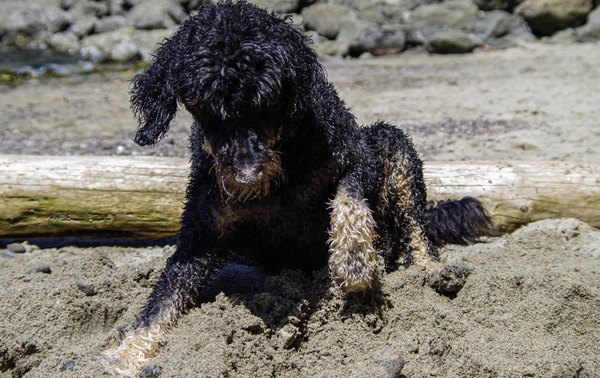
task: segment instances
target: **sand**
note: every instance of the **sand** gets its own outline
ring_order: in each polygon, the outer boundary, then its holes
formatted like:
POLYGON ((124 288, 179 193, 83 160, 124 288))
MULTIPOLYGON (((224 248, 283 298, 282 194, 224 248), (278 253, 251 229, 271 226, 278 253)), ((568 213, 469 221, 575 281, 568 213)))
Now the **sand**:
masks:
MULTIPOLYGON (((215 282, 204 303, 182 318, 142 375, 148 377, 421 377, 425 376, 546 377, 600 377, 600 231, 574 219, 551 219, 530 224, 512 233, 467 247, 447 246, 441 252, 449 261, 467 265, 475 271, 455 298, 439 295, 424 284, 425 273, 415 266, 384 275, 381 293, 347 298, 329 284, 324 270, 311 275, 289 270, 271 277, 249 267, 233 266, 215 282)), ((459 56, 404 55, 371 59, 325 62, 329 75, 362 124, 381 119, 394 121, 410 132, 424 159, 565 160, 599 163, 600 121, 600 45, 555 45, 531 44, 512 49, 459 56)), ((33 250, 24 254, 0 253, 0 377, 94 377, 103 375, 96 358, 103 349, 117 342, 118 330, 131 322, 147 297, 173 247, 66 246, 33 250)), ((155 149, 141 149, 129 141, 136 126, 127 105, 127 88, 132 72, 30 81, 15 87, 0 86, 0 153, 121 154, 156 154, 185 157, 189 117, 181 112, 166 140, 155 149)))

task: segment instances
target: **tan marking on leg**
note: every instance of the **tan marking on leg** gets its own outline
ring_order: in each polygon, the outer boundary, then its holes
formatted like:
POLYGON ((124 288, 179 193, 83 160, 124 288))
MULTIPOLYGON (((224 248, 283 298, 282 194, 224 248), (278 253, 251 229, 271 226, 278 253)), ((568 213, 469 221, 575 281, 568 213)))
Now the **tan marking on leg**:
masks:
POLYGON ((374 229, 375 225, 371 212, 365 200, 358 200, 351 197, 344 189, 340 189, 331 204, 331 224, 329 244, 329 267, 331 274, 345 292, 358 292, 363 291, 371 287, 378 267, 379 256, 373 246, 373 242, 376 236, 374 229))
POLYGON ((172 307, 162 310, 160 315, 149 326, 138 328, 128 332, 122 340, 119 346, 107 350, 101 353, 100 362, 109 374, 114 376, 131 377, 136 377, 140 370, 149 358, 153 357, 161 344, 165 341, 165 335, 167 330, 172 324, 177 317, 176 310, 172 307))
POLYGON ((413 212, 414 208, 414 199, 415 194, 412 190, 412 183, 410 178, 403 168, 402 163, 398 163, 392 168, 390 177, 392 184, 399 196, 400 204, 405 211, 409 236, 409 242, 412 253, 412 262, 423 267, 428 271, 443 269, 443 264, 432 256, 429 252, 431 247, 426 240, 425 231, 422 224, 416 219, 413 212))

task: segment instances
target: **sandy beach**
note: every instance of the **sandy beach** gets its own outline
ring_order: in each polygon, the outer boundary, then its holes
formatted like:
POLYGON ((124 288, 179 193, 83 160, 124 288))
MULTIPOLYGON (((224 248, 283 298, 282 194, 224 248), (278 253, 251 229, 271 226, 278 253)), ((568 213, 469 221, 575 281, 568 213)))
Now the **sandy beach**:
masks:
MULTIPOLYGON (((414 266, 384 275, 381 292, 368 296, 347 298, 329 283, 325 269, 312 275, 290 270, 271 277, 251 267, 231 266, 214 284, 204 303, 183 317, 141 375, 145 377, 522 377, 600 377, 600 230, 574 219, 550 219, 527 225, 510 234, 488 239, 473 246, 446 246, 441 251, 444 258, 474 269, 466 285, 454 299, 440 295, 424 284, 426 273, 414 266)), ((424 160, 564 160, 600 164, 600 44, 551 44, 534 43, 499 51, 447 56, 412 53, 376 58, 324 61, 330 78, 361 124, 388 119, 409 132, 424 160)), ((153 287, 173 246, 140 247, 98 246, 83 247, 33 248, 21 254, 0 250, 0 377, 96 377, 104 374, 96 361, 102 350, 118 342, 118 330, 132 321, 153 287)), ((190 117, 181 111, 166 138, 156 148, 140 148, 131 142, 136 126, 128 104, 128 85, 134 71, 32 80, 17 85, 0 85, 0 153, 186 156, 190 117)))

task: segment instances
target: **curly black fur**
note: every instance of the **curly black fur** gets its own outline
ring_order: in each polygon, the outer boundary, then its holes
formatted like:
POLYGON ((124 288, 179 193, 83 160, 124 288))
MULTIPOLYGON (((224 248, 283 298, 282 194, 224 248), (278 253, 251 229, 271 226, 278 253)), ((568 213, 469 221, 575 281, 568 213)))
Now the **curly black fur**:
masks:
MULTIPOLYGON (((271 268, 295 268, 311 271, 322 267, 337 254, 339 261, 329 263, 340 276, 335 278, 347 292, 369 289, 374 274, 372 248, 392 269, 401 255, 428 268, 438 261, 434 246, 449 242, 470 243, 490 229, 489 219, 480 203, 473 198, 440 203, 427 209, 421 162, 410 139, 396 127, 381 122, 361 129, 332 86, 304 36, 285 20, 280 19, 248 3, 224 1, 217 5, 204 6, 198 14, 185 21, 176 34, 162 43, 151 66, 134 78, 130 101, 140 123, 135 141, 143 146, 157 143, 167 131, 180 103, 193 115, 195 121, 191 131, 191 173, 177 246, 134 328, 141 329, 159 322, 169 325, 193 305, 214 273, 228 262, 248 262, 271 268)), ((444 285, 436 281, 435 287, 444 292, 444 285)))

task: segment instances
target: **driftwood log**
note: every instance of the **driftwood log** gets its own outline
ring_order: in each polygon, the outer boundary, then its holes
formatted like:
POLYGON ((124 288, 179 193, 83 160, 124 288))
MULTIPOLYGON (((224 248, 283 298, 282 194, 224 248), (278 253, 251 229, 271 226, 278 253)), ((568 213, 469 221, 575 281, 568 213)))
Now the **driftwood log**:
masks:
MULTIPOLYGON (((64 156, 38 156, 0 155, 0 237, 51 236, 101 236, 113 238, 159 238, 172 236, 178 231, 178 222, 182 209, 189 166, 185 159, 148 157, 64 156)), ((511 231, 523 224, 547 218, 574 217, 600 228, 600 167, 584 163, 539 161, 531 162, 492 162, 488 161, 466 162, 433 161, 425 163, 424 173, 430 201, 468 196, 480 198, 491 213, 496 224, 506 231, 511 231)))

